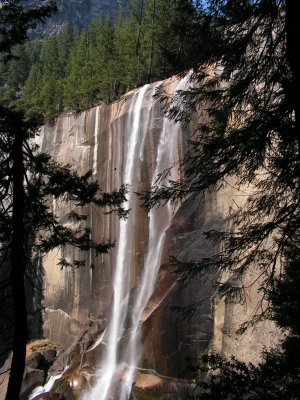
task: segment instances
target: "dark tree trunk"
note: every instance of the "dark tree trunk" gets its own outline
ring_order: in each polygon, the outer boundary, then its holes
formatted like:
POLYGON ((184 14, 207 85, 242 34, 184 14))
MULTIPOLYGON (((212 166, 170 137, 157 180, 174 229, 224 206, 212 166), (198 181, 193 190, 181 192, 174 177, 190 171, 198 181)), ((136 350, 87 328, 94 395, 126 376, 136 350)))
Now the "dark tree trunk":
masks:
MULTIPOLYGON (((135 52, 136 56, 138 59, 138 65, 140 68, 141 58, 140 50, 141 34, 141 27, 143 18, 144 10, 144 0, 141 0, 140 3, 140 10, 138 20, 138 29, 136 43, 135 48, 135 52)), ((138 82, 136 83, 139 83, 141 77, 139 75, 138 77, 138 82)))
MULTIPOLYGON (((148 68, 148 83, 150 83, 152 78, 153 68, 154 49, 154 35, 155 37, 154 29, 152 30, 151 41, 151 46, 149 63, 148 68)), ((154 25, 156 17, 156 0, 153 0, 152 5, 152 14, 151 19, 152 27, 154 27, 154 25)))
POLYGON ((13 179, 13 204, 12 227, 11 254, 11 275, 12 295, 14 319, 13 355, 8 386, 6 400, 15 400, 19 399, 25 365, 27 337, 27 315, 24 283, 25 275, 25 261, 24 239, 25 235, 24 222, 24 196, 25 198, 23 179, 24 176, 23 171, 24 167, 23 158, 23 136, 21 126, 15 126, 15 137, 13 145, 12 157, 13 165, 12 169, 13 179))

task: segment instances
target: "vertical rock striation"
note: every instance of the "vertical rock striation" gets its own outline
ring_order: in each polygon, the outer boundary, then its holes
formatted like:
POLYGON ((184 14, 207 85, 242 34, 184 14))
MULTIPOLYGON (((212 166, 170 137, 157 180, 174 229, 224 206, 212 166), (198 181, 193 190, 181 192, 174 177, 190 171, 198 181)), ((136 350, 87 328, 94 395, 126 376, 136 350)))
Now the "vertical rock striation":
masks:
MULTIPOLYGON (((40 134, 40 146, 42 151, 50 154, 58 162, 70 165, 83 174, 91 168, 102 189, 109 192, 124 183, 130 184, 129 196, 130 218, 125 224, 112 215, 105 215, 93 206, 82 210, 88 217, 86 224, 91 227, 92 238, 100 240, 107 239, 118 240, 116 247, 107 255, 96 257, 92 254, 82 254, 69 248, 52 251, 43 259, 45 294, 44 335, 67 349, 88 321, 101 318, 107 321, 107 329, 101 338, 108 346, 102 357, 106 369, 102 374, 108 383, 106 388, 100 383, 101 399, 106 400, 115 371, 106 376, 110 367, 122 375, 125 384, 121 385, 119 399, 128 399, 137 364, 146 369, 154 370, 161 375, 190 378, 189 367, 197 365, 199 353, 209 347, 226 355, 233 354, 248 361, 258 361, 262 346, 270 344, 270 333, 275 333, 275 327, 269 321, 240 337, 236 333, 239 324, 251 316, 259 298, 254 287, 247 302, 243 304, 232 304, 218 298, 214 291, 214 283, 218 277, 212 274, 183 286, 168 265, 169 256, 174 256, 182 261, 197 260, 210 256, 217 250, 203 237, 203 232, 213 229, 223 229, 230 224, 237 206, 241 206, 248 196, 234 189, 234 181, 217 193, 208 193, 198 198, 190 198, 175 208, 167 205, 148 214, 140 206, 134 192, 145 190, 155 182, 156 175, 176 161, 185 153, 186 143, 193 131, 193 124, 184 129, 165 119, 160 105, 153 97, 155 84, 125 94, 119 101, 109 105, 100 105, 77 115, 69 114, 58 118, 54 125, 43 127, 40 134), (68 260, 86 260, 86 267, 60 270, 56 263, 61 251, 68 260), (201 305, 196 313, 184 320, 178 309, 197 302, 201 305), (117 292, 115 279, 119 269, 123 270, 117 292), (135 344, 140 336, 143 344, 141 354, 135 344), (109 344, 113 339, 117 341, 114 345, 109 344), (123 332, 126 338, 120 341, 123 332)), ((68 207, 53 202, 53 208, 63 223, 69 211, 68 207)), ((162 82, 166 91, 171 94, 181 83, 173 78, 162 82)), ((184 172, 176 167, 172 172, 178 176, 184 172)), ((100 398, 96 393, 87 399, 100 398)), ((202 118, 204 113, 199 111, 198 118, 202 118)), ((99 377, 101 383, 101 363, 99 377)))

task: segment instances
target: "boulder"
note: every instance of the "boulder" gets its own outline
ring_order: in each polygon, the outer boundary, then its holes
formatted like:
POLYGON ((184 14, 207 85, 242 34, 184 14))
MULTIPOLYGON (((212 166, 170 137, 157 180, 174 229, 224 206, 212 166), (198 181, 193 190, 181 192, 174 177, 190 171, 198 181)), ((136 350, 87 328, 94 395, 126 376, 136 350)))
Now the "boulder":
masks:
POLYGON ((31 368, 32 367, 26 367, 24 375, 23 380, 20 399, 23 400, 27 400, 28 396, 35 387, 44 385, 45 381, 45 374, 43 370, 31 368))
POLYGON ((41 357, 42 355, 42 363, 48 365, 52 365, 54 362, 56 358, 57 353, 56 349, 52 348, 53 349, 48 349, 42 352, 41 357))
POLYGON ((12 353, 11 352, 1 368, 0 369, 0 400, 5 400, 7 387, 9 378, 9 371, 11 364, 12 357, 12 353))
POLYGON ((135 383, 135 387, 138 389, 144 390, 147 389, 151 389, 159 387, 163 385, 163 380, 159 377, 151 374, 147 374, 139 373, 136 378, 135 383))
POLYGON ((138 373, 135 380, 133 389, 132 394, 132 400, 176 400, 180 399, 191 398, 192 392, 193 394, 194 384, 192 381, 176 379, 157 375, 153 373, 138 373))
POLYGON ((42 357, 40 352, 36 351, 34 351, 26 356, 26 366, 35 369, 39 369, 39 366, 41 361, 41 357, 42 357))

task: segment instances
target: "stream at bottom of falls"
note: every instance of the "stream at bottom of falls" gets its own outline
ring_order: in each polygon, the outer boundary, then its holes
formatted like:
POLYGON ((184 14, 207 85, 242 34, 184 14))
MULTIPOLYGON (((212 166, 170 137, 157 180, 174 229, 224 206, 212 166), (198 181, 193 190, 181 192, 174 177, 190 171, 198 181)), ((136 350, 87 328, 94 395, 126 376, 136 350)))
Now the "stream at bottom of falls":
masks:
MULTIPOLYGON (((161 260, 166 231, 170 223, 173 212, 172 206, 168 204, 163 207, 151 209, 149 213, 149 237, 142 270, 134 292, 134 298, 129 300, 131 291, 130 283, 131 279, 130 272, 133 262, 132 253, 130 249, 132 239, 135 235, 135 231, 138 221, 134 221, 134 212, 130 213, 128 219, 120 221, 119 237, 117 241, 116 262, 113 285, 113 300, 111 317, 106 330, 92 348, 94 349, 105 341, 104 351, 93 379, 96 383, 91 389, 82 395, 81 400, 129 400, 133 384, 141 356, 140 331, 140 319, 143 311, 154 289, 161 260), (122 339, 126 333, 126 346, 123 346, 122 339)), ((123 177, 123 182, 128 185, 129 191, 127 197, 129 210, 136 203, 134 194, 141 172, 145 139, 151 125, 153 98, 156 86, 146 85, 134 94, 130 109, 125 135, 125 143, 127 142, 124 159, 125 161, 123 177)), ((153 172, 151 185, 155 184, 158 174, 162 172, 178 161, 178 143, 181 133, 180 125, 163 116, 163 121, 156 152, 155 168, 153 172)), ((178 81, 175 91, 185 89, 189 78, 188 74, 184 79, 178 81)), ((52 385, 61 375, 57 378, 53 378, 45 387, 44 393, 50 390, 52 385)), ((173 176, 168 176, 166 180, 160 183, 166 186, 173 176)), ((35 397, 31 395, 30 400, 35 397)))

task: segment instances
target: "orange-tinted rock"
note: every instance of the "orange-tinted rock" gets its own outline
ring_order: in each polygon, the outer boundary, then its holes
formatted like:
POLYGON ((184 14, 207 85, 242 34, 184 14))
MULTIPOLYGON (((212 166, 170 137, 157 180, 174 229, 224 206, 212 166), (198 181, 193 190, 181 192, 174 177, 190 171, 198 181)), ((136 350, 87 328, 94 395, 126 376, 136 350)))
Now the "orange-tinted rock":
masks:
MULTIPOLYGON (((241 344, 244 360, 257 361, 263 345, 270 344, 269 334, 275 332, 273 324, 266 322, 255 331, 241 339, 236 333, 239 324, 251 315, 259 296, 253 288, 248 304, 229 304, 215 296, 214 284, 218 276, 218 271, 208 273, 184 285, 168 266, 169 256, 175 256, 181 261, 198 261, 213 254, 218 250, 202 234, 213 229, 223 229, 229 226, 237 208, 243 205, 247 197, 234 188, 235 184, 233 179, 218 192, 210 192, 200 197, 190 198, 177 206, 167 231, 161 261, 162 268, 157 280, 157 285, 141 317, 143 325, 143 345, 142 366, 158 371, 162 375, 192 378, 191 367, 197 365, 199 353, 209 347, 228 355, 232 354, 239 356, 241 344), (178 310, 195 303, 199 306, 194 314, 184 318, 178 310)), ((129 134, 126 130, 131 102, 135 91, 131 91, 113 104, 99 106, 76 115, 70 114, 58 118, 54 126, 45 126, 41 132, 41 150, 50 154, 59 162, 72 165, 82 174, 93 168, 95 177, 104 191, 109 191, 120 187, 125 163, 124 156, 129 134)), ((63 254, 69 261, 86 259, 86 267, 60 270, 56 265, 61 249, 53 251, 45 257, 43 265, 45 270, 45 301, 46 308, 44 326, 45 335, 66 348, 76 339, 89 320, 98 318, 109 319, 113 294, 112 285, 117 251, 113 250, 109 254, 97 257, 67 248, 63 254)), ((142 191, 149 187, 155 167, 159 138, 163 123, 163 114, 160 104, 155 101, 150 112, 150 123, 140 156, 141 168, 137 174, 135 191, 142 191)), ((143 262, 149 235, 149 219, 145 210, 140 208, 136 197, 131 211, 133 230, 129 248, 132 256, 130 285, 133 293, 143 262)), ((92 238, 97 240, 118 239, 119 221, 115 216, 103 214, 99 209, 88 207, 79 210, 87 216, 86 226, 90 226, 92 238)), ((186 142, 192 134, 195 121, 181 132, 174 153, 174 162, 186 152, 186 142)), ((53 204, 53 209, 60 217, 62 222, 66 222, 66 215, 70 210, 69 205, 53 204)), ((147 120, 146 109, 153 86, 150 86, 144 99, 141 121, 147 120)), ((166 91, 172 93, 176 84, 176 79, 164 81, 166 91)), ((194 120, 206 117, 202 109, 194 120)), ((178 177, 184 171, 176 170, 178 177)))

